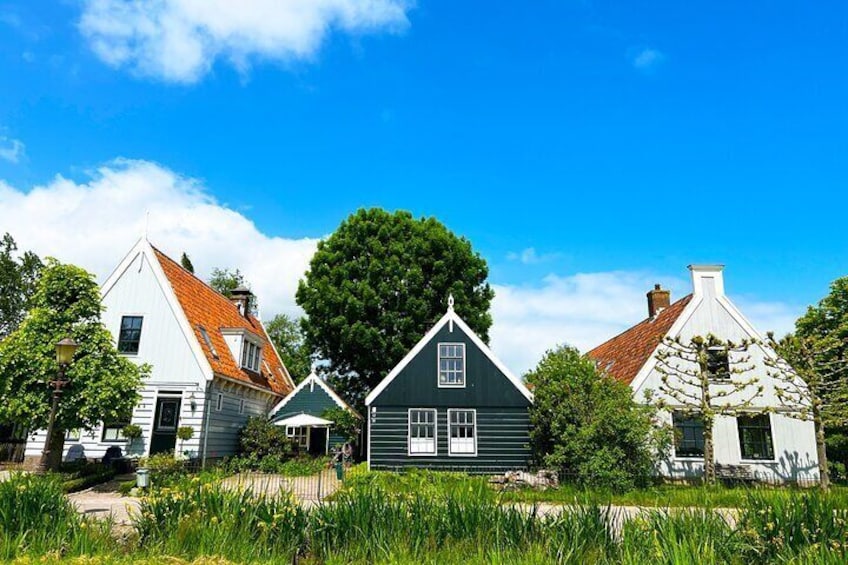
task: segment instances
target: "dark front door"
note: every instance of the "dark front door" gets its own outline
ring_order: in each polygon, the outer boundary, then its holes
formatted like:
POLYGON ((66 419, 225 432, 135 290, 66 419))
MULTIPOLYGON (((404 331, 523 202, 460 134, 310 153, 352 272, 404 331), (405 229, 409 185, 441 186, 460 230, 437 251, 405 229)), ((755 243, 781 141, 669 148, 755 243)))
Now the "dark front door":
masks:
POLYGON ((326 453, 327 443, 327 428, 321 428, 313 427, 310 431, 310 438, 309 453, 312 455, 322 455, 326 453))
POLYGON ((181 400, 177 397, 161 397, 157 399, 151 442, 150 451, 151 455, 158 453, 173 452, 175 447, 178 422, 181 400))

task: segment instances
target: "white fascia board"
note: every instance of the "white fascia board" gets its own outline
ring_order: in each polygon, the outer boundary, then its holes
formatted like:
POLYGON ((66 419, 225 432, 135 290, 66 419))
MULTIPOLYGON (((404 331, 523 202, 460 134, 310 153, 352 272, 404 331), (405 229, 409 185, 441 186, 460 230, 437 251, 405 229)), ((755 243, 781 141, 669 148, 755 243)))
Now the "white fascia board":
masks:
POLYGON ((455 323, 499 370, 503 373, 525 398, 533 403, 533 396, 520 379, 515 376, 493 353, 490 349, 453 310, 449 310, 390 372, 366 398, 365 402, 366 406, 370 405, 400 373, 424 348, 448 322, 455 323))
POLYGON ((298 385, 287 395, 270 411, 269 416, 272 416, 279 411, 293 398, 308 385, 312 383, 318 384, 331 398, 340 408, 347 410, 359 417, 362 417, 358 412, 353 409, 330 388, 322 379, 313 372, 298 385))
POLYGON ((132 247, 129 251, 113 270, 102 285, 100 290, 101 294, 101 299, 106 297, 106 296, 135 260, 139 254, 144 254, 144 248, 150 246, 144 238, 140 238, 132 247))
POLYGON ((207 381, 212 381, 214 374, 212 368, 192 328, 160 263, 148 241, 144 239, 141 243, 143 247, 143 254, 150 264, 155 277, 163 293, 170 308, 174 315, 193 354, 207 381))
POLYGON ((639 392, 642 386, 647 378, 655 368, 657 363, 657 354, 663 346, 663 340, 667 337, 673 339, 679 335, 692 316, 704 299, 703 295, 696 295, 694 293, 692 298, 678 317, 665 336, 663 336, 646 363, 639 370, 630 385, 634 392, 634 395, 639 392))
POLYGON ((259 322, 261 328, 264 335, 267 336, 267 341, 270 345, 272 350, 276 356, 283 370, 284 375, 292 389, 296 386, 293 380, 287 367, 283 361, 273 341, 268 333, 262 320, 257 317, 257 321, 259 322))

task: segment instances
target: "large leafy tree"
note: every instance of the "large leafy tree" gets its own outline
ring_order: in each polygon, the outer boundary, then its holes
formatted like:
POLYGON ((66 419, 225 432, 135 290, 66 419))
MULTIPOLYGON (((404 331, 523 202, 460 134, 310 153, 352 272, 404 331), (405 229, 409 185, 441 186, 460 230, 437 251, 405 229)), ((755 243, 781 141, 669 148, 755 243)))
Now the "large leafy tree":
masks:
MULTIPOLYGON (((817 351, 817 365, 825 369, 818 377, 822 379, 822 413, 827 446, 828 456, 837 474, 845 475, 848 467, 848 404, 843 387, 834 385, 848 380, 848 363, 843 362, 848 358, 848 277, 842 277, 832 282, 829 293, 816 306, 810 306, 805 314, 796 321, 796 336, 805 340, 817 351)), ((787 359, 791 364, 794 359, 787 359)))
POLYGON ((653 462, 652 455, 663 435, 652 423, 654 410, 650 405, 640 404, 634 400, 629 386, 597 371, 594 361, 570 346, 561 346, 546 353, 537 366, 524 377, 533 388, 534 402, 530 410, 532 446, 536 463, 560 470, 570 479, 582 484, 625 490, 645 482, 651 473, 653 462))
POLYGON ((307 316, 303 321, 307 344, 317 357, 325 361, 319 368, 327 372, 333 385, 354 405, 361 406, 364 397, 410 349, 445 311, 448 295, 453 293, 457 312, 483 340, 487 340, 491 319, 489 309, 494 293, 487 282, 488 268, 484 259, 473 250, 469 241, 454 234, 434 218, 415 219, 410 213, 401 211, 393 213, 375 208, 359 210, 344 221, 330 237, 320 243, 304 279, 300 283, 296 297, 307 316))
POLYGON ((48 259, 38 283, 29 314, 19 327, 0 344, 0 420, 20 424, 32 429, 46 428, 51 404, 51 391, 47 383, 56 377, 59 369, 55 357, 55 343, 66 337, 72 337, 79 345, 72 364, 67 369, 66 377, 69 381, 63 390, 51 441, 52 468, 59 463, 66 429, 91 429, 101 421, 121 421, 129 415, 139 399, 138 391, 148 371, 146 366, 139 367, 120 355, 115 348, 112 337, 100 320, 102 310, 99 288, 92 275, 80 268, 48 259))
POLYGON ((310 375, 312 363, 309 349, 306 344, 299 320, 284 314, 279 314, 265 325, 269 337, 275 346, 294 381, 298 383, 310 375))
POLYGON ((28 251, 16 256, 17 246, 14 238, 7 232, 0 240, 0 341, 16 329, 23 319, 29 307, 29 303, 35 290, 35 285, 43 265, 40 259, 34 252, 28 251))

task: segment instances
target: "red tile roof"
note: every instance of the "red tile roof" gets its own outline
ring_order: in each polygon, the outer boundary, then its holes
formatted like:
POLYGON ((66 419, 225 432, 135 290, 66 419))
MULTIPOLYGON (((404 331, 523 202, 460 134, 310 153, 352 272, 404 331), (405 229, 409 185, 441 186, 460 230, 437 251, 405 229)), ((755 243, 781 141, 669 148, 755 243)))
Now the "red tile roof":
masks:
POLYGON ((254 316, 242 316, 236 306, 227 298, 219 293, 160 251, 154 248, 156 256, 177 298, 214 373, 226 377, 268 389, 280 395, 287 395, 292 390, 285 367, 272 346, 263 326, 254 316), (265 340, 266 346, 262 347, 262 361, 259 374, 241 368, 239 363, 234 359, 221 331, 223 328, 247 330, 265 340), (201 333, 200 327, 205 329, 216 352, 211 351, 201 333))
POLYGON ((588 356, 596 360, 599 368, 614 378, 629 384, 633 381, 640 369, 646 364, 661 341, 668 333, 674 323, 679 317, 693 296, 688 295, 659 312, 655 317, 646 319, 629 329, 588 352, 588 356))

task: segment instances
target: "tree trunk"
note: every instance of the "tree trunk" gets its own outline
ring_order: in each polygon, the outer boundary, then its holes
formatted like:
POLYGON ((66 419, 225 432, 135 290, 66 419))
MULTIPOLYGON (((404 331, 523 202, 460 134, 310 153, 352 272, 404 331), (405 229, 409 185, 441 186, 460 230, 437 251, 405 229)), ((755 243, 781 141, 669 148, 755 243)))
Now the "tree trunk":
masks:
POLYGON ((49 448, 49 456, 47 462, 47 468, 51 471, 57 471, 61 465, 63 453, 65 436, 65 431, 54 427, 51 438, 46 438, 49 448))
POLYGON ((706 484, 711 485, 715 484, 716 480, 716 475, 713 440, 713 423, 712 418, 703 418, 704 430, 704 480, 706 484))
POLYGON ((814 398, 812 411, 815 430, 816 442, 818 461, 818 466, 820 474, 820 485, 822 490, 829 491, 830 483, 829 471, 826 448, 824 428, 817 398, 814 398))

